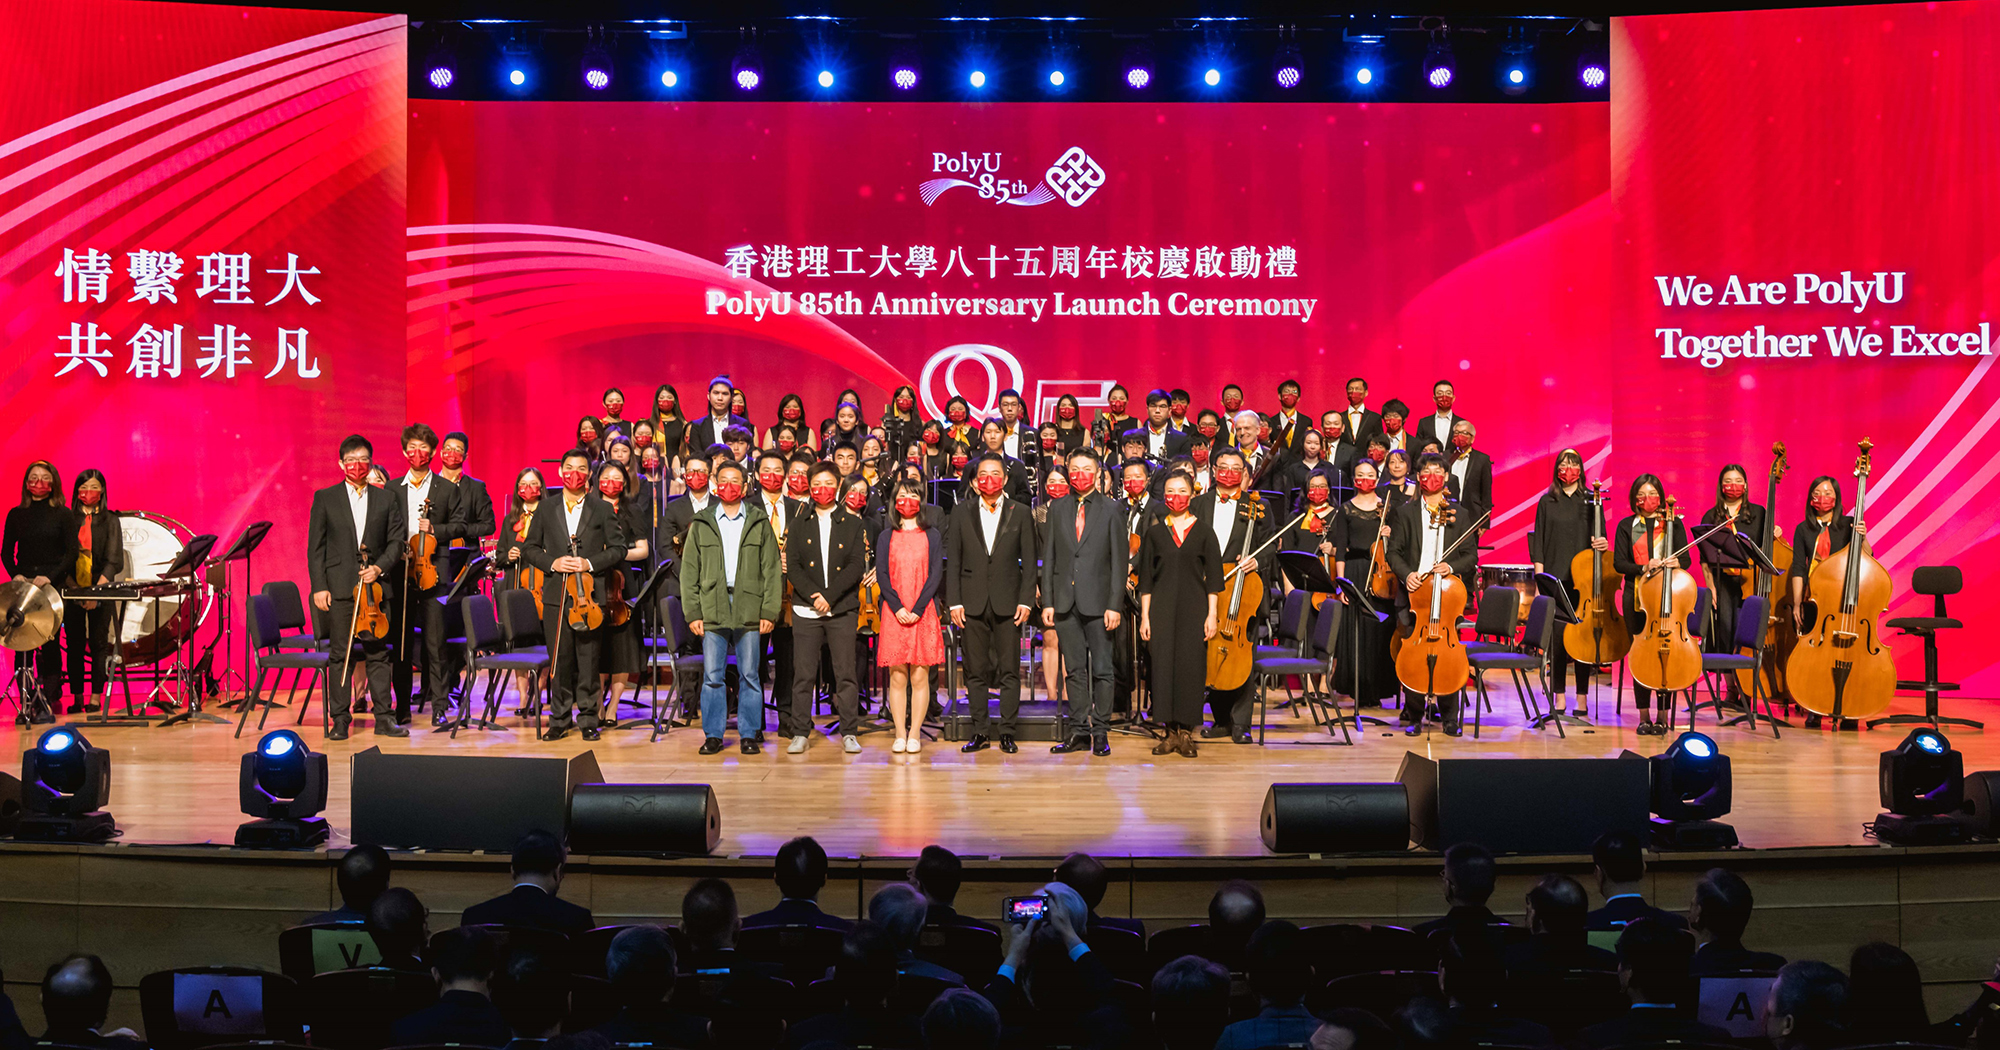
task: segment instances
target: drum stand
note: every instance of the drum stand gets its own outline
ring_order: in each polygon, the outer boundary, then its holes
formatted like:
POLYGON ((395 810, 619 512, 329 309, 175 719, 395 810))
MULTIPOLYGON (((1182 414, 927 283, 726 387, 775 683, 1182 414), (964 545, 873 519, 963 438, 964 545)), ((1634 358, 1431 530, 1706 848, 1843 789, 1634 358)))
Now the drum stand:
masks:
POLYGON ((33 664, 36 650, 15 650, 13 658, 13 681, 17 710, 27 721, 30 726, 44 722, 53 723, 58 719, 41 687, 39 677, 33 664))
MULTIPOLYGON (((183 575, 186 579, 185 594, 190 606, 191 624, 186 637, 176 648, 176 664, 171 674, 182 690, 181 710, 171 713, 159 723, 160 727, 197 721, 228 725, 228 719, 203 711, 205 672, 201 663, 193 662, 193 649, 200 625, 201 571, 217 540, 214 534, 202 534, 193 538, 187 547, 161 575, 164 580, 183 575)), ((154 695, 162 690, 167 677, 164 673, 153 689, 154 695)), ((158 623, 158 597, 154 601, 154 621, 158 623)), ((151 703, 153 694, 149 694, 147 703, 151 703)))

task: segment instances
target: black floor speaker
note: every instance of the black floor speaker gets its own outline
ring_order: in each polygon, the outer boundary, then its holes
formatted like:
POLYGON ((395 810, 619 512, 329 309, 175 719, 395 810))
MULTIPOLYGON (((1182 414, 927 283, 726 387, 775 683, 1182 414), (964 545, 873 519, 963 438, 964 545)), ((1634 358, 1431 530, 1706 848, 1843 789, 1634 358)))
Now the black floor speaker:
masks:
POLYGON ((644 854, 705 855, 712 853, 720 838, 720 816, 714 793, 708 784, 605 784, 579 784, 572 797, 570 813, 570 849, 581 854, 635 853, 644 854))
POLYGON ((22 816, 22 784, 18 777, 0 771, 0 835, 13 835, 22 816))
POLYGON ((1458 843, 1477 843, 1496 853, 1588 854, 1599 835, 1616 830, 1646 841, 1649 823, 1650 773, 1648 762, 1622 759, 1456 759, 1432 760, 1412 752, 1405 755, 1397 778, 1408 790, 1411 840, 1424 849, 1444 850, 1458 843))
POLYGON ((1972 836, 1988 839, 2000 838, 2000 771, 1978 771, 1964 775, 1964 786, 1967 818, 1972 836))
POLYGON ((1346 853, 1407 851, 1410 823, 1407 791, 1401 783, 1273 783, 1266 795, 1259 828, 1266 847, 1276 853, 1346 853))
POLYGON ((442 755, 388 754, 373 746, 353 756, 350 789, 353 843, 394 849, 477 850, 509 854, 528 831, 543 830, 562 837, 566 834, 570 795, 578 785, 603 781, 593 751, 565 759, 442 755))

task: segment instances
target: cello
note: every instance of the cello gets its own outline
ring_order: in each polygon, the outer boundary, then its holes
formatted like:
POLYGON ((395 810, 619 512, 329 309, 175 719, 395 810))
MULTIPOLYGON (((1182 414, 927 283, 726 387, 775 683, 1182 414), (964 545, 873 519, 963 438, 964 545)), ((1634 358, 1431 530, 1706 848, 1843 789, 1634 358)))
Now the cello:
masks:
MULTIPOLYGON (((1692 687, 1701 677, 1701 646, 1689 630, 1687 620, 1696 603, 1697 587, 1693 574, 1677 563, 1686 546, 1667 555, 1664 566, 1647 569, 1635 584, 1636 597, 1645 615, 1645 623, 1633 641, 1628 663, 1633 680, 1658 692, 1670 694, 1692 687)), ((1673 524, 1679 519, 1674 498, 1667 498, 1662 519, 1662 529, 1670 542, 1673 524)))
POLYGON ((1267 510, 1255 490, 1242 493, 1243 521, 1236 557, 1225 562, 1224 577, 1233 579, 1229 600, 1218 619, 1216 634, 1207 644, 1206 683, 1211 688, 1225 690, 1241 687, 1250 677, 1253 660, 1252 622, 1264 605, 1264 583, 1255 568, 1239 572, 1238 567, 1249 554, 1255 523, 1263 518, 1267 510))
MULTIPOLYGON (((1581 599, 1577 612, 1577 622, 1564 626, 1563 642, 1566 650, 1575 660, 1600 667, 1617 663, 1631 649, 1632 637, 1616 604, 1623 577, 1612 569, 1610 550, 1597 550, 1594 546, 1574 555, 1570 567, 1571 581, 1581 599)), ((1593 540, 1605 539, 1603 511, 1605 483, 1600 481, 1591 486, 1585 497, 1587 505, 1591 508, 1593 540)))
MULTIPOLYGON (((1764 677, 1764 695, 1774 702, 1789 702, 1785 664, 1797 641, 1797 632, 1792 613, 1789 589, 1779 585, 1791 563, 1792 551, 1790 544, 1781 537, 1776 515, 1778 484, 1789 470, 1784 442, 1773 443, 1766 508, 1766 534, 1759 539, 1764 552, 1779 572, 1776 578, 1758 568, 1756 574, 1756 593, 1767 600, 1768 619, 1762 673, 1764 677)), ((1740 690, 1747 696, 1753 692, 1753 671, 1740 670, 1735 673, 1740 690)), ((1740 655, 1752 655, 1748 650, 1741 650, 1740 655)))
MULTIPOLYGON (((1466 587, 1456 574, 1438 576, 1433 569, 1426 569, 1417 579, 1423 582, 1409 593, 1410 611, 1415 622, 1394 656, 1398 681, 1413 693, 1429 698, 1460 692, 1471 678, 1468 654, 1459 635, 1458 624, 1467 603, 1466 587)), ((1428 511, 1432 527, 1442 528, 1456 521, 1456 505, 1443 501, 1428 511)), ((1479 534, 1476 526, 1464 533, 1437 558, 1443 562, 1469 537, 1479 534)))
POLYGON ((1812 570, 1809 586, 1816 605, 1814 622, 1803 630, 1785 668, 1793 700, 1814 714, 1837 719, 1865 719, 1886 709, 1894 696, 1896 676, 1892 653, 1880 636, 1881 618, 1892 596, 1892 584, 1886 569, 1867 550, 1864 518, 1867 480, 1870 474, 1872 441, 1861 440, 1854 473, 1858 481, 1853 517, 1853 536, 1843 552, 1833 553, 1812 570))

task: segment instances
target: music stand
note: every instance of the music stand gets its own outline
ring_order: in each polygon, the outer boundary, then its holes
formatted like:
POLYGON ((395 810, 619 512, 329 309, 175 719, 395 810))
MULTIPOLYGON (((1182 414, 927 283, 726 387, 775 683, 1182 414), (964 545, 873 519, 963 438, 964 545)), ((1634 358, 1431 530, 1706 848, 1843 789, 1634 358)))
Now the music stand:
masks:
MULTIPOLYGON (((202 691, 199 682, 195 680, 188 662, 199 622, 190 627, 186 642, 177 647, 175 678, 183 688, 182 710, 170 714, 158 724, 163 728, 177 723, 199 721, 229 725, 228 719, 206 713, 202 708, 202 691)), ((198 607, 190 612, 191 617, 198 617, 200 582, 197 576, 218 541, 216 534, 201 534, 192 538, 184 549, 161 574, 161 581, 184 577, 189 581, 183 592, 198 607)), ((159 624, 159 595, 153 601, 154 623, 159 624)), ((146 703, 153 703, 152 696, 161 691, 163 680, 156 684, 146 703)))
MULTIPOLYGON (((1559 624, 1575 624, 1580 622, 1562 581, 1550 573, 1540 572, 1533 575, 1539 594, 1550 598, 1552 614, 1559 624)), ((1592 726, 1591 722, 1584 717, 1560 714, 1553 700, 1554 693, 1562 688, 1561 681, 1544 681, 1548 694, 1549 710, 1538 716, 1527 727, 1536 730, 1553 721, 1557 726, 1559 735, 1566 738, 1565 725, 1592 726)), ((1556 627, 1551 637, 1550 647, 1563 644, 1560 636, 1562 628, 1556 627)))
MULTIPOLYGON (((1279 551, 1276 555, 1277 564, 1296 589, 1334 597, 1339 593, 1337 583, 1318 556, 1306 551, 1279 551)), ((1329 699, 1328 704, 1334 710, 1331 721, 1320 716, 1320 723, 1327 729, 1330 738, 1327 742, 1297 741, 1302 744, 1323 746, 1328 745, 1348 746, 1354 743, 1347 721, 1333 696, 1333 676, 1330 668, 1325 676, 1329 699), (1333 724, 1339 724, 1344 740, 1331 740, 1333 724)), ((1322 611, 1317 614, 1341 616, 1343 608, 1337 605, 1331 612, 1322 611)), ((1339 625, 1335 625, 1336 635, 1329 640, 1329 658, 1332 654, 1331 645, 1337 645, 1339 625)), ((1311 692, 1308 688, 1306 702, 1312 705, 1311 692)), ((1356 717, 1360 718, 1357 699, 1356 717)))
MULTIPOLYGON (((1365 588, 1344 575, 1332 579, 1336 594, 1346 597, 1346 608, 1349 615, 1372 617, 1377 624, 1387 622, 1389 614, 1377 611, 1373 600, 1365 588)), ((1353 688, 1356 695, 1360 690, 1360 631, 1358 621, 1349 647, 1353 665, 1353 688)), ((1358 695, 1354 717, 1358 729, 1364 723, 1385 726, 1390 724, 1389 720, 1360 714, 1358 695)))
MULTIPOLYGON (((654 567, 637 593, 624 601, 632 610, 632 616, 638 619, 638 628, 642 633, 648 654, 647 669, 654 679, 650 718, 626 723, 617 721, 617 711, 610 712, 615 729, 646 729, 655 731, 653 739, 657 741, 660 715, 658 696, 657 672, 650 657, 655 651, 656 636, 647 632, 645 612, 656 607, 656 595, 666 578, 667 563, 663 562, 654 567)), ((633 696, 638 696, 639 684, 635 681, 633 685, 633 696)), ((600 722, 604 718, 601 711, 600 722)))
MULTIPOLYGON (((216 562, 223 570, 221 589, 218 632, 218 638, 228 637, 232 643, 225 648, 227 655, 223 676, 234 675, 247 694, 248 674, 238 671, 234 659, 233 635, 235 626, 232 608, 234 604, 228 578, 228 564, 240 560, 244 562, 245 591, 250 592, 253 583, 251 557, 274 525, 270 520, 251 522, 216 562)), ((243 668, 247 669, 254 661, 249 641, 246 637, 243 668)))

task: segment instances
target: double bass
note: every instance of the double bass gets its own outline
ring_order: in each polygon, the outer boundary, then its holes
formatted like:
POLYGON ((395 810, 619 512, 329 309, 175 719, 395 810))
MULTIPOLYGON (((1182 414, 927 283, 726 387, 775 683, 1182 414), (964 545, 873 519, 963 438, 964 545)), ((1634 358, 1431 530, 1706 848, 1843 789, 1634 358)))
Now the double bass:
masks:
MULTIPOLYGON (((1600 667, 1617 663, 1631 649, 1632 639, 1623 617, 1617 609, 1617 599, 1624 579, 1613 569, 1611 552, 1593 547, 1574 555, 1570 567, 1571 582, 1580 596, 1576 622, 1565 626, 1563 640, 1566 651, 1577 661, 1600 667)), ((1600 480, 1591 486, 1585 498, 1592 514, 1592 541, 1606 539, 1603 513, 1605 484, 1600 480)))
MULTIPOLYGON (((1702 676, 1701 644, 1690 631, 1687 621, 1696 604, 1698 588, 1693 574, 1679 565, 1678 558, 1686 548, 1670 551, 1661 567, 1647 569, 1635 583, 1636 597, 1645 615, 1645 623, 1633 640, 1628 662, 1633 681, 1668 695, 1693 686, 1702 676)), ((1679 518, 1674 498, 1666 499, 1661 524, 1670 545, 1673 525, 1679 518)))
POLYGON ((1211 688, 1225 690, 1238 688, 1248 680, 1252 668, 1254 647, 1251 632, 1252 622, 1264 605, 1264 584, 1256 569, 1239 572, 1238 568, 1250 552, 1255 523, 1264 517, 1266 509, 1257 493, 1251 490, 1242 493, 1243 516, 1236 556, 1227 560, 1223 567, 1225 578, 1233 579, 1229 600, 1218 617, 1216 634, 1207 642, 1206 684, 1211 688))
MULTIPOLYGON (((1468 602, 1465 586, 1455 573, 1441 576, 1429 567, 1417 577, 1422 583, 1409 593, 1410 612, 1415 622, 1394 654, 1398 681, 1414 694, 1433 697, 1459 692, 1470 679, 1470 662, 1457 626, 1468 602)), ((1442 528, 1456 521, 1456 506, 1447 500, 1428 510, 1432 528, 1442 528)), ((1476 528, 1465 533, 1438 557, 1442 562, 1469 536, 1478 535, 1476 528)))
POLYGON ((1886 709, 1894 696, 1896 676, 1892 653, 1880 635, 1881 619, 1892 596, 1892 584, 1886 569, 1867 550, 1864 519, 1867 478, 1871 475, 1871 440, 1861 440, 1854 473, 1858 480, 1852 538, 1842 552, 1834 552, 1812 570, 1809 586, 1816 607, 1814 622, 1803 629, 1785 668, 1792 700, 1815 714, 1836 719, 1865 719, 1886 709))
MULTIPOLYGON (((1765 516, 1766 533, 1759 541, 1766 555, 1778 570, 1776 577, 1760 569, 1756 570, 1756 593, 1767 600, 1768 622, 1761 672, 1764 676, 1763 695, 1775 702, 1789 702, 1785 665, 1797 641, 1797 632, 1791 609, 1789 589, 1782 586, 1783 574, 1791 567, 1792 547, 1781 536, 1776 516, 1778 484, 1789 470, 1784 442, 1773 443, 1765 516)), ((1747 669, 1734 672, 1741 692, 1746 696, 1753 693, 1753 672, 1747 669)), ((1740 655, 1753 655, 1746 649, 1739 651, 1740 655)))

